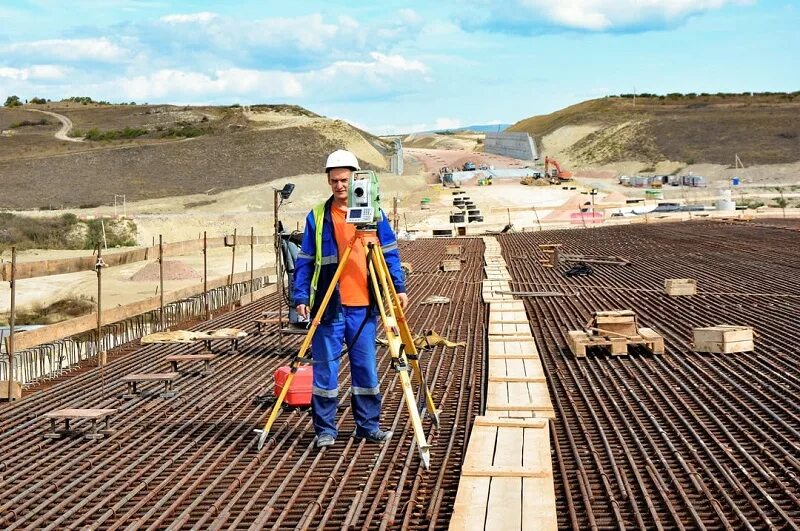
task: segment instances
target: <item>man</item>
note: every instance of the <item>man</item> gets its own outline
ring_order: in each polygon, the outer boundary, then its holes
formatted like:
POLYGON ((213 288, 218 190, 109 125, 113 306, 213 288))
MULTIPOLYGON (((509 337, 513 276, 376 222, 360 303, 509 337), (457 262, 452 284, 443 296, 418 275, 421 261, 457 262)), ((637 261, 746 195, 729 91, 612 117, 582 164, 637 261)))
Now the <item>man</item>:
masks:
MULTIPOLYGON (((336 415, 338 400, 338 371, 343 342, 347 344, 351 370, 351 403, 356 425, 355 437, 383 445, 393 433, 380 430, 381 395, 378 376, 375 345, 377 313, 367 279, 367 250, 361 241, 357 241, 344 268, 312 341, 312 357, 314 361, 312 397, 312 415, 319 448, 333 445, 337 436, 336 415)), ((350 151, 338 150, 329 155, 326 164, 327 179, 333 194, 326 202, 316 206, 307 216, 303 240, 296 264, 293 295, 298 315, 304 318, 317 317, 323 297, 329 287, 344 252, 355 233, 355 226, 345 222, 351 173, 360 169, 357 158, 350 151)), ((396 239, 385 215, 382 211, 376 235, 385 257, 401 305, 404 309, 408 302, 396 239)))

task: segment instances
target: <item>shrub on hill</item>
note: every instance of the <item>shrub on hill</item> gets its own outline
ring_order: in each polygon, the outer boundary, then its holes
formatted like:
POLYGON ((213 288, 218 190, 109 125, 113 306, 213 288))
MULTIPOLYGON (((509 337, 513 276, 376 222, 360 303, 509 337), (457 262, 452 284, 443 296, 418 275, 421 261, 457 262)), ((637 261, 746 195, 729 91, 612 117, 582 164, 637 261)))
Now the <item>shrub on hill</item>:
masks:
POLYGON ((19 97, 15 95, 10 95, 12 96, 8 96, 4 104, 5 107, 15 107, 23 105, 19 97))
POLYGON ((83 137, 87 140, 94 141, 103 141, 118 140, 133 139, 148 134, 146 129, 126 127, 121 130, 113 130, 101 131, 97 128, 93 128, 85 132, 74 128, 70 133, 70 136, 75 137, 83 137))
POLYGON ((103 222, 105 226, 105 234, 107 245, 111 247, 135 245, 136 224, 129 220, 97 220, 81 221, 73 214, 69 213, 56 217, 35 218, 3 212, 0 216, 0 250, 14 246, 19 250, 30 249, 93 249, 103 241, 103 222))
POLYGON ((9 127, 13 129, 14 128, 49 125, 52 123, 48 120, 43 118, 39 120, 24 120, 17 122, 12 123, 9 127))
POLYGON ((180 122, 175 126, 170 127, 161 133, 162 138, 194 138, 211 132, 210 128, 199 127, 190 123, 180 122))

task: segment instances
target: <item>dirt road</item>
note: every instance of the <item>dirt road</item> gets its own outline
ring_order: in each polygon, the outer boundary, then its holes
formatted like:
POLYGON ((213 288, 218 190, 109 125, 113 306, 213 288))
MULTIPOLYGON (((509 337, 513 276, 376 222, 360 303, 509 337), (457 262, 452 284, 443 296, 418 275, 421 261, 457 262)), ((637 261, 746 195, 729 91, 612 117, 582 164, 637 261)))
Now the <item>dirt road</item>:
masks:
POLYGON ((84 138, 73 138, 68 136, 69 131, 72 129, 73 125, 72 121, 66 116, 49 111, 47 111, 36 109, 26 108, 27 111, 42 113, 58 119, 62 123, 62 127, 55 134, 55 138, 59 140, 74 142, 83 142, 84 138))
POLYGON ((532 165, 532 161, 525 161, 509 157, 487 153, 475 152, 464 150, 430 149, 414 148, 404 148, 404 153, 420 161, 427 172, 437 172, 442 167, 462 167, 465 162, 470 161, 478 166, 482 164, 494 166, 496 168, 520 168, 528 165, 532 165))

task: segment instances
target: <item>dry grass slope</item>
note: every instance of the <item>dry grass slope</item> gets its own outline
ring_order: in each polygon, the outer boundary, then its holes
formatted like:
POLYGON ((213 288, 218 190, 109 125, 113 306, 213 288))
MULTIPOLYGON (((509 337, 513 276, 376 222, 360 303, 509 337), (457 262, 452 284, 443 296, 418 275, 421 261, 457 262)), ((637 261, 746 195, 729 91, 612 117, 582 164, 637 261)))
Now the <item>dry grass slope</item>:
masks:
POLYGON ((787 95, 722 97, 706 96, 663 98, 653 97, 637 98, 635 107, 631 98, 608 98, 583 102, 548 115, 531 117, 515 124, 508 130, 529 132, 539 142, 543 137, 565 126, 593 124, 601 128, 572 146, 570 155, 577 160, 590 164, 601 164, 631 160, 654 162, 665 160, 680 161, 688 164, 701 163, 731 164, 734 152, 749 164, 787 163, 800 161, 800 98, 787 95))
MULTIPOLYGON (((80 132, 95 129, 101 133, 129 129, 138 131, 136 138, 104 141, 62 142, 52 137, 59 125, 16 128, 0 142, 0 173, 3 177, 3 192, 0 198, 0 208, 17 209, 88 207, 112 203, 114 194, 125 194, 129 201, 207 192, 212 193, 266 182, 283 177, 319 172, 328 153, 352 143, 370 156, 363 166, 374 169, 388 152, 388 146, 378 139, 343 122, 327 120, 297 106, 253 106, 253 111, 305 119, 295 126, 268 128, 249 120, 240 107, 207 107, 88 105, 58 103, 30 107, 49 110, 67 116, 80 132)), ((1 109, 0 130, 8 130, 13 122, 41 119, 44 115, 22 109, 1 109)))

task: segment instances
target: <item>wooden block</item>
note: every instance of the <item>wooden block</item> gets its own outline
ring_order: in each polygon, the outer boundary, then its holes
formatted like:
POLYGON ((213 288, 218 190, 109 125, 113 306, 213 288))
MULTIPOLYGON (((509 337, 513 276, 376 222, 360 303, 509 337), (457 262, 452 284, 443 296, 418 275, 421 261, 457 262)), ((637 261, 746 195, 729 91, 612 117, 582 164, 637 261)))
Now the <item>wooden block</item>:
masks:
MULTIPOLYGON (((11 382, 11 400, 16 400, 21 398, 22 391, 22 387, 21 383, 15 380, 11 382)), ((9 399, 8 384, 8 380, 0 380, 0 399, 9 399)))
POLYGON ((576 357, 586 357, 586 348, 589 342, 589 335, 582 331, 573 330, 567 332, 570 339, 569 346, 571 350, 576 357))
POLYGON ((695 279, 665 279, 665 292, 671 296, 680 296, 695 295, 697 291, 697 283, 695 279))
POLYGON ((452 272, 461 270, 461 263, 460 259, 456 259, 452 260, 443 260, 441 267, 444 272, 452 272))
POLYGON ((461 255, 463 251, 463 246, 455 244, 450 244, 446 246, 445 253, 447 255, 461 255))
POLYGON ((638 329, 639 334, 642 338, 642 339, 654 354, 664 354, 664 341, 662 336, 650 328, 643 327, 638 329))
POLYGON ((617 323, 632 323, 635 319, 635 313, 630 310, 608 310, 606 311, 598 311, 594 313, 595 321, 598 325, 602 324, 617 323))
POLYGON ((611 337, 609 338, 611 349, 611 354, 617 356, 624 355, 628 355, 628 339, 621 337, 611 337))
POLYGON ((753 328, 751 327, 728 325, 716 325, 718 326, 698 328, 693 329, 693 337, 694 351, 698 352, 721 353, 726 353, 749 352, 754 350, 753 328))

